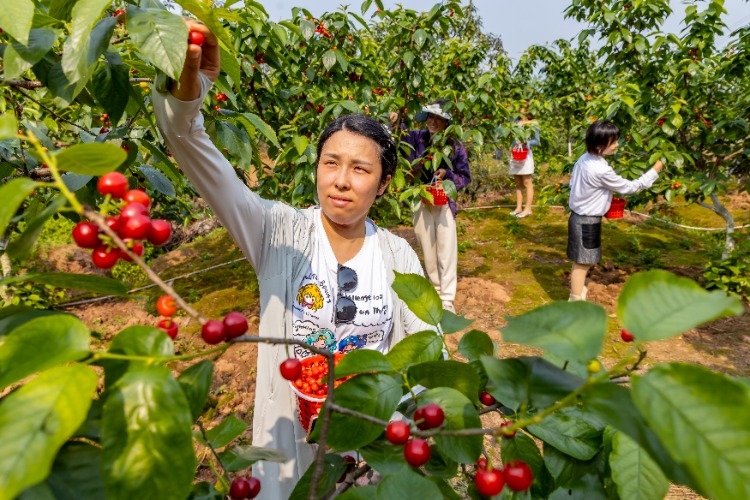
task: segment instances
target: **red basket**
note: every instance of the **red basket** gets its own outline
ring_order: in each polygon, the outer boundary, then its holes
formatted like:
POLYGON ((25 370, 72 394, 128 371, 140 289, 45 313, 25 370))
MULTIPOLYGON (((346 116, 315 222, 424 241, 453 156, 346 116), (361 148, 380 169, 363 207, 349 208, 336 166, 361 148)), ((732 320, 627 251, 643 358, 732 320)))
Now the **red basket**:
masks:
POLYGON ((433 201, 431 202, 425 198, 422 199, 423 203, 438 206, 442 206, 448 204, 448 197, 442 187, 442 181, 436 181, 425 188, 433 197, 433 201))
POLYGON ((526 159, 528 155, 529 149, 526 147, 522 147, 520 148, 513 148, 511 151, 512 159, 521 161, 526 159))
MULTIPOLYGON (((290 386, 295 394, 296 398, 298 413, 298 419, 303 429, 308 430, 312 419, 318 415, 326 398, 318 396, 314 396, 303 392, 294 385, 293 381, 289 381, 290 386)), ((317 362, 326 362, 326 357, 322 355, 314 355, 300 360, 304 369, 317 362)), ((337 364, 345 354, 337 353, 334 356, 334 364, 337 364)))
POLYGON ((605 215, 608 219, 618 219, 623 217, 626 200, 617 197, 613 197, 611 203, 610 207, 605 215))

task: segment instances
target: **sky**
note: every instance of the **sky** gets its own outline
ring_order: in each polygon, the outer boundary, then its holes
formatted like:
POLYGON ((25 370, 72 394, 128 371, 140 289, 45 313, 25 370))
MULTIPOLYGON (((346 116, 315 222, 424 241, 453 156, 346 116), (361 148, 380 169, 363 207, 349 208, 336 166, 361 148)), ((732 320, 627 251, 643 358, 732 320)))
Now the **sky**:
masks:
MULTIPOLYGON (((586 26, 572 19, 565 19, 563 11, 570 4, 570 0, 474 0, 482 19, 484 31, 493 33, 501 37, 506 51, 512 59, 517 59, 528 46, 535 44, 542 44, 562 38, 570 39, 577 35, 586 26)), ((360 15, 362 0, 282 0, 270 1, 260 0, 273 22, 290 18, 292 7, 302 7, 307 9, 314 15, 338 10, 343 3, 349 5, 351 10, 360 15)), ((744 25, 750 24, 750 2, 743 0, 725 0, 725 7, 728 12, 724 20, 730 32, 744 25)), ((415 11, 428 11, 438 2, 434 0, 403 0, 399 1, 383 0, 385 8, 393 8, 397 3, 415 11)), ((671 5, 677 16, 673 15, 664 27, 668 31, 677 33, 681 30, 680 22, 684 15, 684 1, 672 0, 671 5)), ((727 36, 720 40, 726 43, 727 36)), ((373 1, 372 12, 376 8, 373 1)))

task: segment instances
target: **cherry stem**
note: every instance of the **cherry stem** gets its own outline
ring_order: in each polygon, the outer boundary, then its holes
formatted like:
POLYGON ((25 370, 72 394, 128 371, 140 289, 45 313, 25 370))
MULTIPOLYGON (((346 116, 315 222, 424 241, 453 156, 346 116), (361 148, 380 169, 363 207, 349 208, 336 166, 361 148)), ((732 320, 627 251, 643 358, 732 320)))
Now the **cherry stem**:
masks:
POLYGON ((200 430, 203 438, 207 446, 208 446, 222 470, 223 470, 223 474, 219 474, 214 469, 214 472, 219 479, 228 491, 229 487, 229 483, 228 481, 229 473, 223 463, 217 452, 209 439, 208 439, 205 428, 199 419, 196 423, 200 430))
POLYGON ((178 305, 192 317, 198 320, 202 325, 206 324, 208 320, 192 307, 170 286, 165 282, 144 262, 140 256, 133 252, 117 234, 107 224, 105 218, 98 212, 87 208, 83 210, 83 215, 96 224, 106 235, 110 237, 115 245, 126 254, 146 273, 150 280, 176 301, 178 305))

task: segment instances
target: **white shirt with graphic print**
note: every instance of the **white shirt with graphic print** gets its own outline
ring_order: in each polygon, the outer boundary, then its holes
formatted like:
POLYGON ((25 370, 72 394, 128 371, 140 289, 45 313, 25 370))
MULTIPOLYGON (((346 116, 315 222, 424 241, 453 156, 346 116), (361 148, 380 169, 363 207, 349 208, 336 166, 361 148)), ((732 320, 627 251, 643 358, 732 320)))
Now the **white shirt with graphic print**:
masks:
MULTIPOLYGON (((363 348, 377 350, 385 353, 387 349, 386 337, 390 331, 393 305, 384 265, 381 251, 374 224, 367 222, 365 241, 357 255, 343 265, 355 271, 357 276, 356 286, 353 290, 340 293, 354 302, 357 307, 356 315, 351 322, 336 325, 336 304, 339 290, 338 279, 338 264, 322 224, 321 213, 318 208, 316 215, 316 244, 312 254, 310 267, 297 287, 297 293, 293 306, 293 334, 295 339, 304 341, 317 347, 335 352, 345 353, 351 350, 363 348)), ((303 358, 313 353, 295 345, 294 350, 296 357, 303 358)))

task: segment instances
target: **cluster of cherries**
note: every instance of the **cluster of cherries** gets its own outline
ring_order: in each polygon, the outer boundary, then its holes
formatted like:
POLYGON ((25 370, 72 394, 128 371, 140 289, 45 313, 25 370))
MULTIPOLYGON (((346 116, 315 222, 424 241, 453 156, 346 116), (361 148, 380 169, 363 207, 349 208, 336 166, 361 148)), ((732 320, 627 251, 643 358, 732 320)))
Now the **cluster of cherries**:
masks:
MULTIPOLYGON (((144 191, 136 189, 128 190, 128 179, 120 172, 111 172, 101 177, 96 185, 100 194, 110 196, 114 199, 123 200, 124 204, 118 216, 110 216, 106 218, 106 223, 128 246, 135 255, 142 256, 144 249, 142 241, 145 240, 156 246, 164 245, 171 237, 171 225, 166 219, 150 219, 149 214, 150 198, 144 191)), ((121 259, 129 262, 133 260, 124 252, 120 251, 117 247, 107 243, 97 225, 89 221, 77 223, 72 232, 72 236, 77 245, 82 248, 92 249, 92 262, 97 268, 110 269, 121 259)))
POLYGON ((201 335, 202 339, 208 344, 216 344, 239 337, 245 333, 248 329, 247 318, 242 314, 235 311, 231 311, 221 320, 209 320, 202 326, 201 335))
POLYGON ((323 22, 322 22, 316 27, 315 32, 320 34, 329 39, 333 38, 333 36, 325 27, 323 22))
MULTIPOLYGON (((324 359, 303 364, 298 358, 289 358, 280 364, 280 372, 283 378, 288 380, 301 392, 309 396, 316 397, 326 397, 328 393, 327 377, 329 372, 327 361, 324 359)), ((335 381, 334 387, 337 387, 348 379, 348 376, 335 381)), ((334 365, 338 363, 342 356, 338 355, 334 358, 334 365)))
POLYGON ((261 485, 260 480, 251 476, 249 477, 236 477, 232 482, 230 488, 229 495, 231 499, 236 500, 251 499, 256 497, 259 493, 261 489, 261 485))
POLYGON ((506 484, 512 490, 517 492, 529 490, 533 482, 533 473, 530 467, 525 462, 518 460, 511 461, 500 469, 488 467, 488 460, 484 457, 480 457, 477 462, 474 482, 478 492, 483 496, 490 497, 500 494, 506 484))
MULTIPOLYGON (((416 437, 411 439, 411 429, 408 423, 401 421, 392 421, 387 426, 385 432, 387 440, 395 445, 404 445, 404 458, 412 467, 420 467, 429 461, 431 455, 431 451, 429 445, 426 440, 416 437)), ((433 402, 417 409, 414 413, 413 418, 418 429, 422 430, 426 430, 438 428, 444 423, 445 417, 444 413, 441 407, 433 402)))

